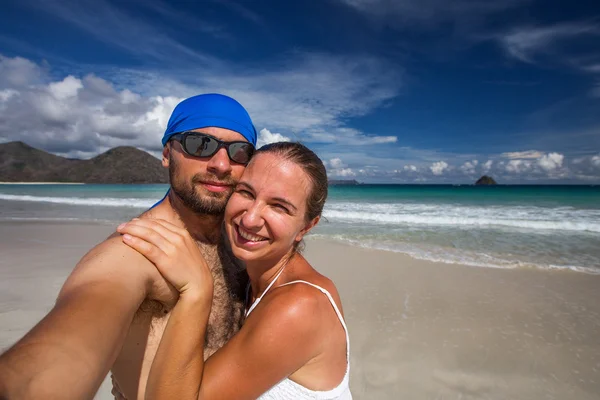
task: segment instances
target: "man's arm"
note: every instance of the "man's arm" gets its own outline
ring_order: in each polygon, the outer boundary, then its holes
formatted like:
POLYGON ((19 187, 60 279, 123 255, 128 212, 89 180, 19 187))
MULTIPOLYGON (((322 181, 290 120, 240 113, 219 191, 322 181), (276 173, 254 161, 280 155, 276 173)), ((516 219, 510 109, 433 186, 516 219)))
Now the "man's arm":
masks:
POLYGON ((112 237, 94 248, 82 259, 66 281, 52 310, 24 337, 0 357, 0 399, 49 398, 78 399, 92 398, 117 357, 136 311, 145 298, 151 293, 157 299, 172 297, 172 293, 156 269, 140 254, 123 244, 120 237, 112 237))

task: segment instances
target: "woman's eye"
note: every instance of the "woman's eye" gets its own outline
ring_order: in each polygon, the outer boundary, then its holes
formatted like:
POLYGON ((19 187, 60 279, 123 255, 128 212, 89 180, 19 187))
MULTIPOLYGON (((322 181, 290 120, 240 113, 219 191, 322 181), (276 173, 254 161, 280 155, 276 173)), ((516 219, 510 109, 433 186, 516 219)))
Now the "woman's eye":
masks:
POLYGON ((275 204, 273 207, 279 211, 286 212, 284 213, 289 213, 289 210, 284 206, 280 204, 275 204))
POLYGON ((243 189, 237 189, 236 192, 246 197, 252 197, 252 193, 247 190, 243 189))

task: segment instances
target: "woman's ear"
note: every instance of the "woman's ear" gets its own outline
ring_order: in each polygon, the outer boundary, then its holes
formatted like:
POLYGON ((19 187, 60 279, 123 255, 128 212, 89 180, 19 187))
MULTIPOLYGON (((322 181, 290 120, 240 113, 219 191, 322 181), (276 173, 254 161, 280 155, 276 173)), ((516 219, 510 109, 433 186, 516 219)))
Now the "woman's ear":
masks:
POLYGON ((295 240, 298 242, 315 226, 316 226, 320 219, 320 216, 317 216, 308 223, 297 235, 295 240))

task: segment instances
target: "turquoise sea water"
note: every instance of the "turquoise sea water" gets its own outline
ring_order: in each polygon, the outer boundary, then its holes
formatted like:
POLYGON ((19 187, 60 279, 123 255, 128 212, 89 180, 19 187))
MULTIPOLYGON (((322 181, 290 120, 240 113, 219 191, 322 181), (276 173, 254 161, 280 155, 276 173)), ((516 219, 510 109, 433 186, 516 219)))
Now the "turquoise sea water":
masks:
MULTIPOLYGON (((418 258, 471 265, 480 267, 566 269, 590 273, 600 273, 600 186, 495 186, 487 187, 440 185, 360 185, 356 186, 332 186, 323 219, 311 237, 323 237, 360 246, 406 253, 418 258)), ((101 221, 112 223, 126 220, 138 214, 164 196, 167 185, 0 185, 0 220, 68 220, 101 221)))

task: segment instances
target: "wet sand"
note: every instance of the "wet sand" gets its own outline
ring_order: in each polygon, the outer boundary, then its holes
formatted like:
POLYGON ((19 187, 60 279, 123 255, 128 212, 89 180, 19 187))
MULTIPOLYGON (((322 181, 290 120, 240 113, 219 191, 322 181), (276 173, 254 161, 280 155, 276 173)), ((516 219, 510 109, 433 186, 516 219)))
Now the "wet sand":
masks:
MULTIPOLYGON (((600 399, 600 276, 565 271, 513 270, 489 269, 420 261, 401 254, 357 248, 317 239, 308 239, 306 257, 321 271, 333 279, 340 290, 351 337, 351 386, 355 399, 600 399)), ((50 309, 65 278, 82 255, 112 232, 114 226, 97 224, 42 222, 0 222, 0 350, 10 346, 28 330, 50 309)), ((104 384, 97 395, 97 399, 111 399, 110 387, 104 384)))

